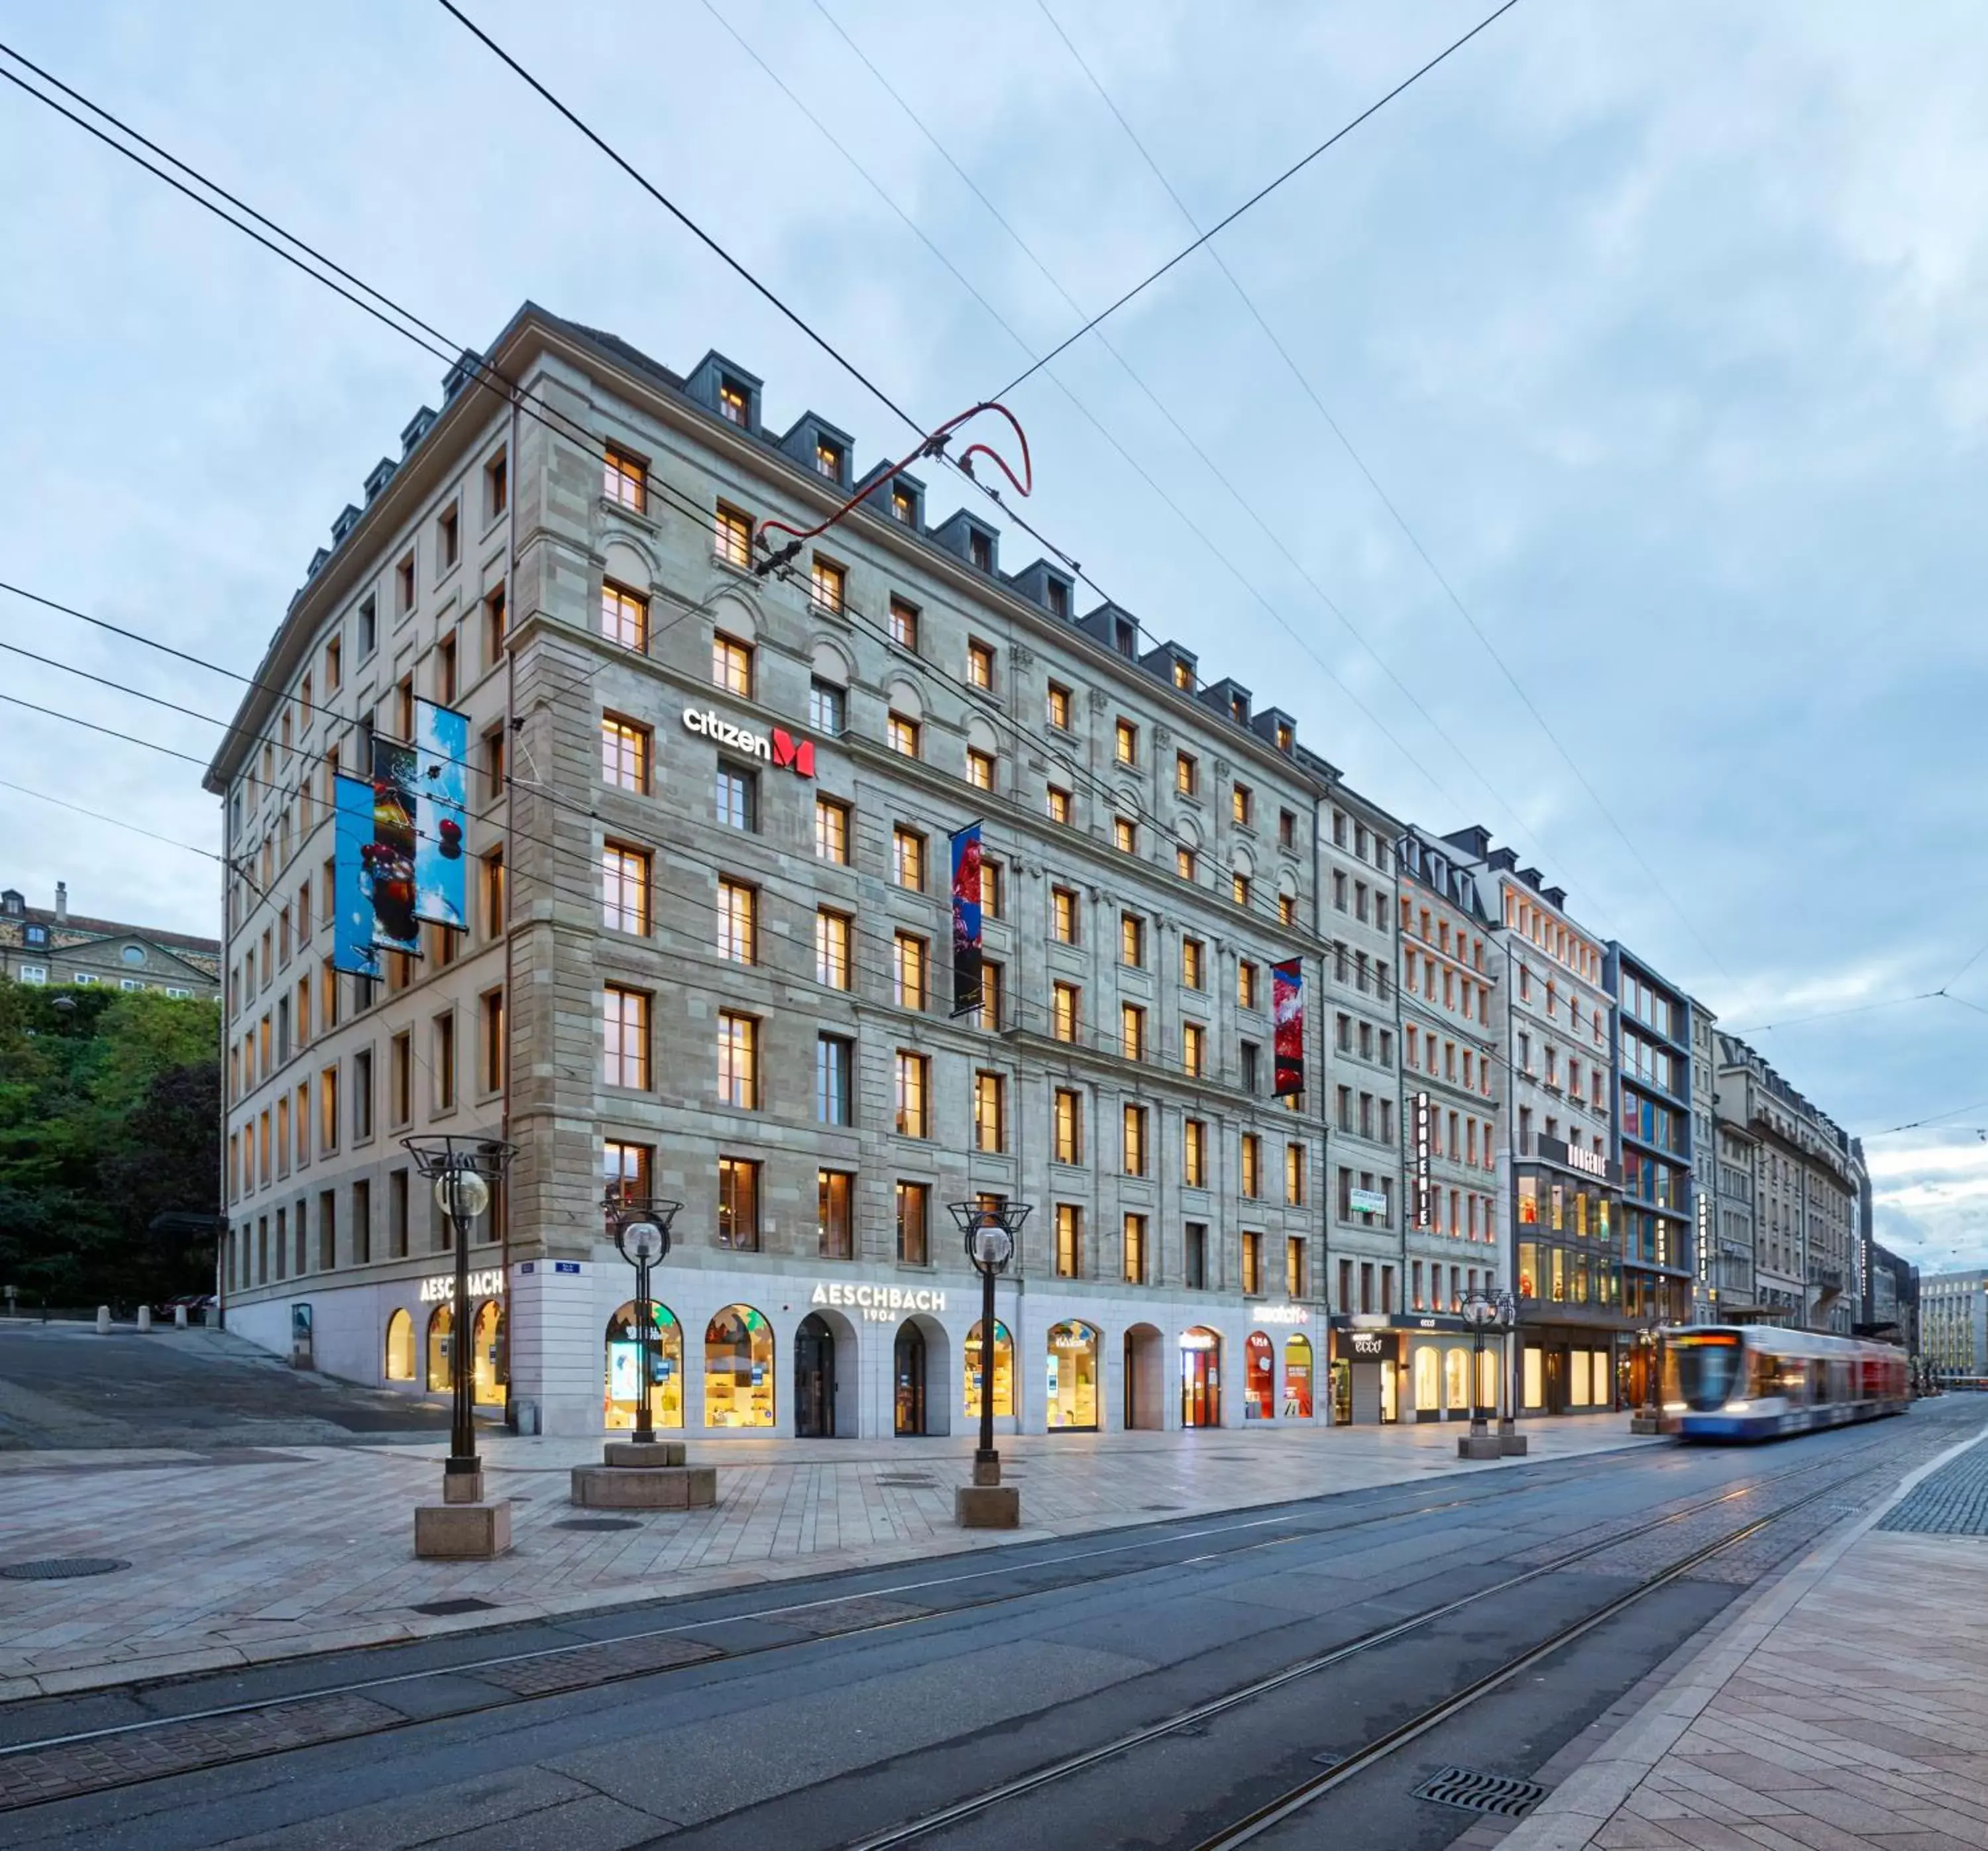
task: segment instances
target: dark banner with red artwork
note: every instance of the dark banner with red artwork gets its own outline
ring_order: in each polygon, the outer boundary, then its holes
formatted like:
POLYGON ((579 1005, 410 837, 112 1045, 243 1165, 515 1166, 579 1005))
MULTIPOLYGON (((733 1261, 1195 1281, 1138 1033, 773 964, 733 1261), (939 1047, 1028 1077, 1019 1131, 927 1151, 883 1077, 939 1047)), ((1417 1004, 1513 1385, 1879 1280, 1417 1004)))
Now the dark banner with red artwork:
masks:
POLYGON ((977 1012, 981 1008, 983 973, 981 824, 977 822, 950 836, 953 971, 952 1015, 957 1017, 977 1012))
POLYGON ((1280 1096, 1300 1095, 1304 1090, 1304 1008, 1302 961, 1293 960, 1273 966, 1274 1095, 1280 1096))

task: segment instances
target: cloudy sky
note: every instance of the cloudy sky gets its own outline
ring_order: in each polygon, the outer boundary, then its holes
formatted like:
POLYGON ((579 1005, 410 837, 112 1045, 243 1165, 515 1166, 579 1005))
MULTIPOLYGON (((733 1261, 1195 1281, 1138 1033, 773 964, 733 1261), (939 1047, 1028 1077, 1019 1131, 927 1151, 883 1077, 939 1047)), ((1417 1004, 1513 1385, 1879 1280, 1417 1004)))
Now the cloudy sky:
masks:
MULTIPOLYGON (((1215 242, 1019 391, 1039 481, 1031 518, 1151 629, 1299 714, 1303 737, 1398 814, 1443 829, 1481 820, 1569 889, 1577 913, 1683 983, 1867 1143, 1881 1184, 1880 1234, 1930 1266, 1987 1262, 1988 955, 1982 832, 1988 525, 1988 22, 1969 6, 1525 1, 1215 242)), ((1493 3, 1200 7, 1076 0, 921 12, 861 0, 710 0, 556 8, 465 0, 474 15, 921 420, 933 423, 999 386, 1209 225, 1476 22, 1493 3)), ((13 360, 0 437, 0 577, 248 671, 336 514, 440 381, 435 363, 20 94, 0 85, 0 336, 13 360)), ((426 0, 320 8, 0 3, 0 38, 466 344, 485 345, 527 296, 684 366, 715 345, 766 377, 771 421, 813 407, 857 434, 865 462, 902 445, 903 429, 426 0)), ((0 882, 95 914, 213 930, 214 863, 7 790, 0 882)), ((211 849, 219 819, 191 765, 0 707, 0 779, 211 849)), ((0 639, 221 716, 232 684, 0 595, 0 639)), ((8 655, 0 690, 204 756, 216 730, 8 655)))

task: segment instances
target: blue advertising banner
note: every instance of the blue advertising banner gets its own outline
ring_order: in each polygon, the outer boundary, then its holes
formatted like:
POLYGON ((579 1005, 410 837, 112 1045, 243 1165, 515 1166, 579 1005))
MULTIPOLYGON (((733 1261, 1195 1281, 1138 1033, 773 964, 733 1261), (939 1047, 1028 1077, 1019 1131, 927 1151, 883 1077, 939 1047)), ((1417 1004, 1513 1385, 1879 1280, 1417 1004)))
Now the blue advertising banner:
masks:
POLYGON ((417 839, 416 755, 413 745, 375 736, 373 748, 373 833, 361 854, 374 917, 373 942, 377 947, 420 956, 421 945, 415 909, 417 839))
POLYGON ((977 822, 951 835, 951 885, 953 948, 953 998, 952 1015, 957 1017, 977 1011, 982 1005, 983 972, 982 881, 982 825, 977 822))
POLYGON ((364 863, 365 853, 372 844, 374 829, 374 787, 368 780, 340 775, 334 779, 334 970, 374 978, 380 974, 378 958, 373 947, 374 923, 369 877, 364 863))
POLYGON ((466 869, 464 848, 469 722, 466 714, 419 698, 414 702, 417 784, 414 917, 421 920, 463 931, 468 926, 466 869))

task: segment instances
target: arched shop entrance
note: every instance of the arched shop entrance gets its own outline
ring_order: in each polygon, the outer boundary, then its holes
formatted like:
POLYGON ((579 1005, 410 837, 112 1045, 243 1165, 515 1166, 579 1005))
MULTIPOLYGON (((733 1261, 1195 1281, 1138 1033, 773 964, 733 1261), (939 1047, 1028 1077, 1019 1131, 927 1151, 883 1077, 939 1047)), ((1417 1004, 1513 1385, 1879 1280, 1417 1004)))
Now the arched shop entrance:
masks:
POLYGON ((500 1299, 486 1299, 477 1309, 473 1324, 472 1364, 474 1373, 474 1400, 479 1405, 501 1404, 504 1399, 501 1349, 503 1333, 503 1306, 500 1299))
MULTIPOLYGON (((641 1349, 635 1304, 625 1302, 607 1322, 605 1343, 605 1425, 610 1430, 631 1430, 636 1424, 641 1381, 641 1349)), ((651 1421, 654 1427, 681 1429, 685 1421, 683 1333, 677 1317, 668 1307, 651 1301, 653 1333, 651 1344, 651 1421)))
MULTIPOLYGON (((1014 1414, 1013 1373, 1013 1361, 1012 1336, 1004 1322, 996 1320, 992 1380, 993 1414, 997 1417, 1011 1417, 1014 1414)), ((962 1388, 965 1413, 970 1423, 980 1418, 982 1326, 977 1320, 971 1329, 963 1347, 962 1388)))
POLYGON ((1052 1326, 1046 1336, 1046 1425, 1052 1430, 1097 1430, 1099 1426, 1100 1334, 1095 1328, 1078 1320, 1052 1326))
POLYGON ((1418 1422, 1440 1420, 1442 1414, 1442 1353, 1440 1346, 1432 1343, 1414 1345, 1411 1356, 1415 1417, 1418 1422))
MULTIPOLYGON (((915 1316, 898 1328, 893 1346, 892 1379, 894 1432, 898 1435, 944 1434, 950 1432, 949 1402, 945 1386, 949 1379, 949 1347, 944 1327, 932 1319, 915 1316)), ((977 1418, 977 1404, 969 1412, 977 1418)))
POLYGON ((411 1316, 405 1309, 397 1309, 390 1315, 387 1325, 384 1349, 384 1375, 388 1382, 412 1382, 415 1378, 414 1341, 411 1316))
POLYGON ((772 1428, 776 1424, 774 1344, 772 1330, 763 1315, 753 1307, 735 1304, 718 1312, 707 1327, 705 1340, 705 1424, 707 1428, 772 1428))
POLYGON ((1309 1338, 1296 1333, 1287 1339, 1285 1352, 1284 1383, 1282 1414, 1285 1419, 1310 1420, 1313 1418, 1313 1350, 1309 1338))
POLYGON ((1470 1405, 1470 1352, 1459 1345, 1448 1348, 1445 1355, 1445 1410, 1453 1419, 1468 1416, 1470 1405))
POLYGON ((1138 1324, 1128 1328, 1124 1337, 1124 1425, 1129 1430, 1160 1430, 1165 1424, 1165 1342, 1161 1331, 1149 1324, 1138 1324))
POLYGON ((427 1328, 425 1386, 431 1393, 452 1390, 452 1306, 446 1302, 438 1305, 430 1317, 427 1328))
POLYGON ((1276 1372, 1274 1346, 1269 1336, 1260 1331, 1253 1331, 1246 1339, 1245 1420, 1270 1419, 1276 1410, 1276 1372))
POLYGON ((836 1430, 836 1336, 820 1316, 810 1313, 800 1325, 795 1337, 794 1433, 797 1437, 833 1437, 836 1430))
POLYGON ((1220 1363, 1221 1339, 1218 1333, 1205 1327, 1195 1326, 1183 1333, 1179 1339, 1182 1427, 1213 1427, 1220 1426, 1220 1363))

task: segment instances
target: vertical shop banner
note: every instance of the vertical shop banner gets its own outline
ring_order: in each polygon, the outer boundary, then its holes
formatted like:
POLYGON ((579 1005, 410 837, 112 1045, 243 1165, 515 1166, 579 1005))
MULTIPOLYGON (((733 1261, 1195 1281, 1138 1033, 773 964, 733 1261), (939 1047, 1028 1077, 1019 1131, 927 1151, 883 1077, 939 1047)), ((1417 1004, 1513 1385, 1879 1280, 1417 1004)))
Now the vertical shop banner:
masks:
POLYGON ((977 822, 951 835, 951 885, 953 950, 953 997, 952 1014, 955 1018, 973 1012, 981 1007, 982 985, 982 825, 977 822))
POLYGON ((373 910, 373 942, 377 947, 420 956, 421 949, 416 907, 417 757, 414 745, 375 736, 373 745, 373 833, 362 853, 373 910))
POLYGON ((1432 1109, 1429 1093, 1419 1090, 1414 1096, 1415 1160, 1414 1177, 1415 1228, 1426 1230, 1432 1226, 1432 1178, 1431 1168, 1432 1109))
POLYGON ((1273 966, 1274 1096, 1282 1096, 1300 1095, 1304 1091, 1304 1012, 1302 961, 1293 960, 1273 966))
POLYGON ((373 843, 375 827, 374 786, 366 779, 340 775, 334 779, 334 969, 371 978, 380 975, 379 960, 374 947, 374 918, 365 856, 373 843))
POLYGON ((414 702, 417 772, 415 917, 421 920, 461 931, 467 927, 466 875, 464 850, 468 731, 468 715, 419 698, 414 702))

